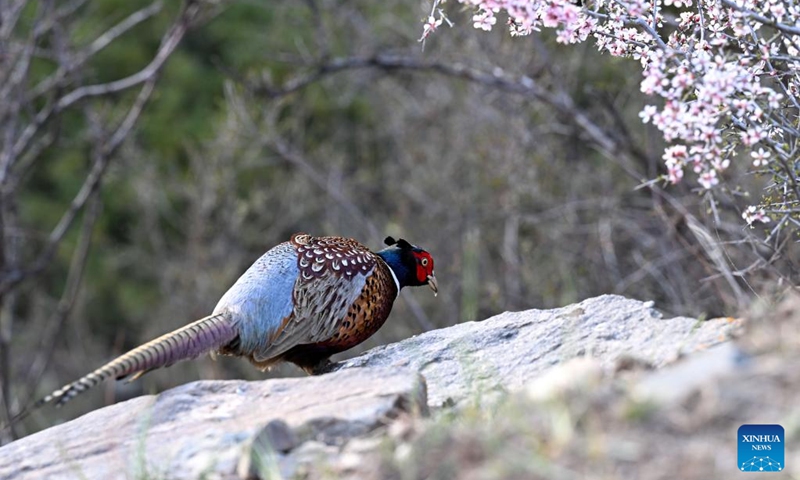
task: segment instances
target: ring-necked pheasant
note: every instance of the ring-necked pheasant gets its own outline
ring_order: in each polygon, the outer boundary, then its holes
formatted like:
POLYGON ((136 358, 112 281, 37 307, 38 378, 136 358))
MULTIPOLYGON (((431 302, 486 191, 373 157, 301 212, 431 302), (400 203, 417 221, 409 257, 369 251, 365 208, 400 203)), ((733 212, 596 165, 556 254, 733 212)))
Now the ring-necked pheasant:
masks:
POLYGON ((400 290, 406 286, 430 285, 434 293, 438 292, 433 259, 429 253, 401 239, 386 238, 387 249, 374 253, 356 240, 333 236, 315 237, 305 234, 294 234, 291 239, 272 248, 257 260, 222 297, 211 315, 158 338, 125 354, 40 400, 33 408, 54 401, 58 407, 78 394, 109 378, 137 378, 148 371, 207 353, 247 357, 256 367, 263 369, 282 361, 294 363, 310 374, 323 372, 330 364, 329 357, 365 341, 383 325, 400 290))

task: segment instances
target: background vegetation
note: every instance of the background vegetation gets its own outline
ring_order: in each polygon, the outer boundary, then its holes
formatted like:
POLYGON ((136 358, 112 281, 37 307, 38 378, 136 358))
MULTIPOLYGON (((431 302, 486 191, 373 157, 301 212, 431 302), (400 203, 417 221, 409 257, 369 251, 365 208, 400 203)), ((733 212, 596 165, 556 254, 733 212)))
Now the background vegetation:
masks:
MULTIPOLYGON (((59 2, 17 0, 0 5, 0 193, 2 222, 0 366, 4 410, 12 412, 128 349, 208 313, 237 276, 262 253, 295 232, 352 236, 377 249, 385 235, 401 236, 433 253, 442 294, 434 299, 428 291, 405 292, 386 326, 360 350, 427 330, 482 318, 506 310, 555 307, 607 292, 649 300, 670 314, 733 316, 753 298, 794 279, 797 258, 788 235, 768 246, 759 241, 764 233, 743 226, 740 209, 753 202, 734 192, 692 192, 691 185, 638 187, 662 172, 660 135, 642 125, 637 115, 646 101, 639 92, 640 70, 635 63, 598 54, 590 45, 563 47, 549 33, 514 39, 500 30, 480 35, 469 26, 471 12, 450 12, 456 27, 429 39, 423 52, 417 40, 431 4, 411 1, 190 1, 185 3, 108 0, 59 2)), ((205 359, 151 374, 130 385, 112 383, 59 411, 45 410, 18 427, 15 435, 25 434, 109 402, 201 378, 264 378, 244 361, 205 359)), ((730 181, 754 191, 762 180, 730 168, 730 181)), ((288 366, 277 375, 298 374, 288 366)))

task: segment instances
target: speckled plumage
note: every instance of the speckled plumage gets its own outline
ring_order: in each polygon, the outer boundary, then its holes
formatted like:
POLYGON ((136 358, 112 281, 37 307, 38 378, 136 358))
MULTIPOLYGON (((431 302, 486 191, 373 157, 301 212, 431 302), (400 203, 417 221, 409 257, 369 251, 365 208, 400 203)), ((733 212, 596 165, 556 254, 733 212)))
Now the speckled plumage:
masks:
MULTIPOLYGON (((351 238, 342 241, 336 237, 323 237, 319 238, 296 236, 292 240, 308 242, 298 246, 301 270, 297 288, 305 290, 317 291, 319 286, 315 282, 330 278, 323 291, 330 292, 344 309, 335 308, 324 323, 326 332, 312 342, 299 342, 284 354, 282 359, 294 363, 309 372, 324 365, 325 360, 332 355, 351 348, 372 336, 386 321, 399 291, 399 286, 386 262, 379 256, 351 238), (341 301, 341 292, 347 292, 346 301, 341 301), (304 268, 304 259, 309 260, 304 268), (314 269, 318 264, 323 267, 314 269)), ((303 315, 313 315, 313 307, 307 313, 296 305, 296 324, 314 320, 303 315)), ((316 309, 325 308, 325 302, 314 305, 316 309)))
POLYGON ((401 287, 429 284, 436 293, 437 285, 433 270, 433 260, 427 252, 404 241, 387 238, 388 248, 375 253, 355 240, 339 237, 315 237, 305 234, 294 234, 291 239, 272 248, 258 259, 221 298, 211 315, 135 349, 37 402, 36 406, 53 401, 60 405, 85 390, 108 378, 137 377, 143 373, 209 352, 245 357, 262 370, 282 361, 295 363, 309 373, 318 373, 324 370, 331 355, 349 349, 370 337, 385 323, 401 287))
POLYGON ((355 240, 338 237, 314 237, 304 234, 295 234, 291 240, 276 247, 259 259, 234 285, 221 299, 214 312, 225 314, 238 319, 239 339, 219 350, 224 354, 244 356, 260 368, 265 368, 284 360, 293 362, 308 370, 314 368, 323 358, 356 345, 370 336, 385 322, 398 291, 387 264, 377 255, 355 240), (379 313, 383 316, 369 318, 369 328, 363 328, 353 320, 358 318, 363 320, 367 311, 379 313), (291 287, 283 276, 281 282, 263 282, 264 276, 271 277, 291 273, 293 280, 291 287), (379 302, 389 306, 378 312, 374 305, 379 302), (280 274, 275 270, 277 265, 283 267, 280 274), (254 297, 270 301, 253 301, 254 297), (276 302, 283 308, 273 308, 276 302))

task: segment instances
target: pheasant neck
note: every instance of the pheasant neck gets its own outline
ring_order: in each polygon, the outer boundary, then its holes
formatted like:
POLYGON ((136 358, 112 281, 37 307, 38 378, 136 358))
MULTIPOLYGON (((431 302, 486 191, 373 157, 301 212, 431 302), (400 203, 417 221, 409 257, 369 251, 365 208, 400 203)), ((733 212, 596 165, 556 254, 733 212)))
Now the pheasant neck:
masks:
POLYGON ((395 248, 389 248, 376 253, 386 262, 388 266, 393 279, 397 287, 398 295, 401 289, 409 284, 408 277, 413 274, 410 269, 405 265, 403 252, 395 248))
POLYGON ((390 266, 389 270, 397 288, 397 293, 398 297, 401 289, 400 283, 397 277, 391 267, 390 266))

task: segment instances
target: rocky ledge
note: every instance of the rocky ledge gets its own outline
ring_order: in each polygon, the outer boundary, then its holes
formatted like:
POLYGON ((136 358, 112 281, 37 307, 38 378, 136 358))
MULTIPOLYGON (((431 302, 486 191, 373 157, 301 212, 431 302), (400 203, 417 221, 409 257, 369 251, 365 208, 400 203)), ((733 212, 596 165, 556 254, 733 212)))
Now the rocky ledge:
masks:
MULTIPOLYGON (((378 452, 408 444, 442 413, 489 402, 521 391, 535 398, 569 386, 571 382, 607 376, 622 370, 648 372, 634 386, 643 397, 670 402, 700 385, 687 379, 698 377, 664 365, 687 365, 694 374, 700 366, 690 363, 696 352, 728 340, 738 324, 730 319, 699 320, 683 317, 664 319, 651 304, 608 294, 559 309, 507 312, 483 321, 466 323, 425 333, 394 344, 379 347, 339 364, 335 372, 316 377, 254 381, 198 381, 152 396, 143 396, 92 412, 76 419, 24 438, 0 448, 0 479, 54 478, 189 478, 336 478, 346 475, 382 477, 381 470, 369 470, 365 465, 381 465, 378 452), (689 354, 690 362, 676 361, 689 354)), ((724 371, 736 352, 713 354, 723 366, 713 367, 724 371)))

